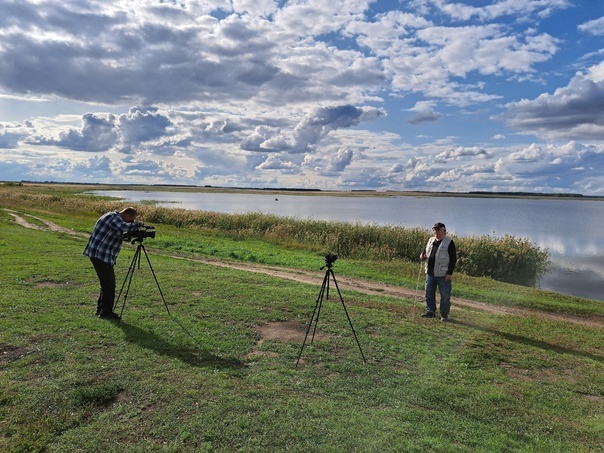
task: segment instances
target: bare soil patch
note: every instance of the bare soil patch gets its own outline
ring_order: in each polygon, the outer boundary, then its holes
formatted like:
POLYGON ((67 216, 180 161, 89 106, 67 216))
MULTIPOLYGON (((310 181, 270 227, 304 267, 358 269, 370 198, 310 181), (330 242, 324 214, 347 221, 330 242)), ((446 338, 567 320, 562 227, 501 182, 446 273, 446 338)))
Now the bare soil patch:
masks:
MULTIPOLYGON (((306 336, 309 326, 299 322, 290 321, 284 322, 272 322, 261 325, 257 329, 260 339, 256 344, 256 348, 248 355, 255 356, 276 357, 278 354, 274 352, 260 349, 267 340, 282 342, 295 342, 302 345, 306 336)), ((315 331, 312 327, 308 334, 307 343, 312 340, 317 341, 326 340, 332 337, 319 329, 315 331)))
MULTIPOLYGON (((262 325, 258 329, 261 339, 259 345, 263 343, 266 340, 286 341, 297 342, 303 342, 309 326, 298 322, 289 321, 287 322, 273 322, 262 325)), ((331 337, 318 329, 316 330, 314 337, 315 340, 324 340, 331 337)), ((314 332, 310 331, 309 336, 314 332)))
POLYGON ((39 282, 34 285, 35 288, 44 289, 59 288, 63 288, 68 287, 72 284, 69 282, 39 282))
POLYGON ((35 352, 36 350, 32 348, 9 345, 0 345, 0 363, 7 363, 15 361, 35 352))

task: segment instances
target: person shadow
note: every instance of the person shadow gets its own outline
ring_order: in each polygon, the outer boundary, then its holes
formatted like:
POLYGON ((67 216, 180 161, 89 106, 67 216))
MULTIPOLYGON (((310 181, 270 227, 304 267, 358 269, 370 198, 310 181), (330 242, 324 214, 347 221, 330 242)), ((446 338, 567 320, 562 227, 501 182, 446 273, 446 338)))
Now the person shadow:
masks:
POLYGON ((600 355, 584 351, 580 351, 558 345, 526 336, 503 332, 499 330, 489 327, 481 326, 470 322, 450 319, 447 323, 460 325, 472 329, 499 336, 512 342, 521 343, 525 345, 545 350, 555 351, 561 353, 589 359, 597 362, 604 363, 604 357, 600 355))
POLYGON ((124 332, 126 341, 130 342, 151 350, 160 355, 177 359, 192 366, 199 367, 226 368, 238 369, 245 367, 245 364, 237 358, 229 357, 226 358, 218 356, 203 348, 191 347, 187 347, 180 344, 173 344, 154 333, 123 321, 115 322, 115 325, 120 327, 124 332))

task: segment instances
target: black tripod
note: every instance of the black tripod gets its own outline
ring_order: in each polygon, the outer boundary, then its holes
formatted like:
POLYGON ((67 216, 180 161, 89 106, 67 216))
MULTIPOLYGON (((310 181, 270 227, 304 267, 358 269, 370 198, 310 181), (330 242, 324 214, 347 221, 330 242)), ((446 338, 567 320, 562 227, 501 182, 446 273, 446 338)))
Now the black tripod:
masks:
POLYGON ((124 310, 134 273, 136 268, 140 269, 141 255, 144 254, 156 284, 165 307, 169 315, 171 315, 167 304, 160 286, 150 261, 144 245, 143 246, 142 240, 136 240, 132 243, 138 243, 134 256, 131 262, 123 284, 114 305, 114 311, 118 304, 124 288, 126 288, 120 313, 120 317, 124 310))
POLYGON ((362 350, 343 299, 332 268, 333 262, 337 259, 336 255, 328 254, 325 258, 326 265, 320 268, 322 270, 326 268, 324 279, 316 302, 315 307, 306 332, 305 338, 300 351, 296 364, 296 367, 299 362, 307 340, 310 330, 314 323, 314 328, 310 343, 314 342, 314 338, 316 331, 318 322, 324 296, 329 299, 330 276, 332 278, 349 323, 364 362, 366 363, 366 360, 362 350))

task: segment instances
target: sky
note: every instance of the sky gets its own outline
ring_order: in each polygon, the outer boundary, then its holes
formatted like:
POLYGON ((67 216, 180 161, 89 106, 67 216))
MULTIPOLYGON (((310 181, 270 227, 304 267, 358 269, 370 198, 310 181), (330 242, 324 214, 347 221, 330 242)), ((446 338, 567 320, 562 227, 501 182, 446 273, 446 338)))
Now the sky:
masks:
POLYGON ((401 191, 522 191, 540 193, 575 193, 604 196, 604 3, 600 0, 295 0, 0 0, 0 180, 73 182, 108 184, 166 184, 252 188, 401 191))

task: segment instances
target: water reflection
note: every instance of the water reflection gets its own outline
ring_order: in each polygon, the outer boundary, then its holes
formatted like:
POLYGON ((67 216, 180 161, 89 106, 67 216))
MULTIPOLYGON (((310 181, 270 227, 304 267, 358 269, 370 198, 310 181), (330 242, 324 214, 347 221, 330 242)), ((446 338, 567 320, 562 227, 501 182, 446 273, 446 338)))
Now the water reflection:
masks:
POLYGON ((604 258, 599 256, 599 272, 590 267, 567 267, 556 265, 553 266, 546 276, 543 277, 539 285, 540 288, 565 294, 594 299, 599 300, 604 300, 602 290, 604 278, 604 274, 601 269, 604 268, 604 258))
POLYGON ((410 196, 374 197, 352 197, 279 194, 278 199, 269 194, 204 192, 200 193, 128 191, 94 191, 95 194, 122 198, 132 202, 151 200, 157 201, 160 206, 228 213, 256 212, 303 219, 368 223, 382 225, 398 225, 429 228, 437 221, 445 222, 450 233, 462 236, 475 235, 488 235, 500 237, 506 234, 527 239, 538 246, 548 249, 555 265, 550 272, 540 283, 541 288, 567 294, 604 300, 601 289, 604 269, 604 243, 601 231, 604 224, 604 202, 589 200, 478 198, 410 196))
POLYGON ((548 235, 534 234, 528 237, 534 243, 543 248, 547 248, 553 256, 568 257, 585 257, 593 255, 597 255, 602 251, 600 241, 595 238, 580 238, 558 235, 548 235))

